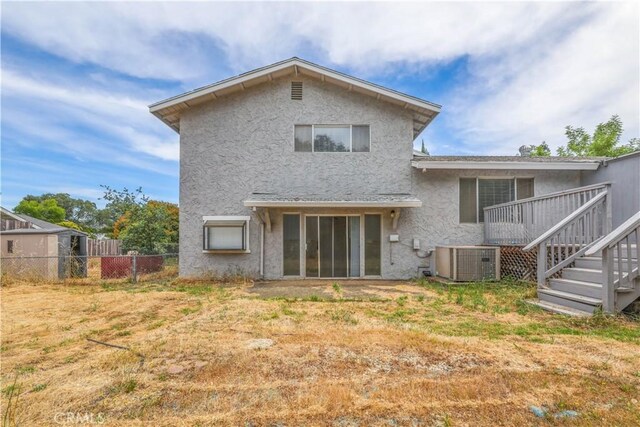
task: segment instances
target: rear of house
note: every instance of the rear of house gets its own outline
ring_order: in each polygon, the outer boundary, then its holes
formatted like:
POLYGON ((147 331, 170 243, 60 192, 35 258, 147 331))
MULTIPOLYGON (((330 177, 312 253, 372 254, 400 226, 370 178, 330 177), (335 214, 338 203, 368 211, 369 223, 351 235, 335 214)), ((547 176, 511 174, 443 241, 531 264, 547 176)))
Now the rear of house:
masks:
POLYGON ((575 159, 511 157, 448 157, 415 155, 412 141, 439 114, 441 106, 357 79, 299 59, 294 58, 151 105, 150 111, 180 134, 180 275, 189 276, 208 274, 242 274, 269 279, 294 278, 368 278, 401 279, 415 277, 423 270, 435 271, 434 247, 445 245, 479 245, 484 243, 484 207, 579 187, 582 174, 597 170, 601 159, 575 159))

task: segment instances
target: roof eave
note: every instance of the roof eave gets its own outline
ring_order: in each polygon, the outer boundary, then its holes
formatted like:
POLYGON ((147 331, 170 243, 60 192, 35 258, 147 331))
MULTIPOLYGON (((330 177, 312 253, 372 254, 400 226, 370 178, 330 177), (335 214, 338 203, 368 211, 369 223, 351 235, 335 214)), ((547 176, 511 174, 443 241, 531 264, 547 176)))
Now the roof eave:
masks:
POLYGON ((244 200, 244 206, 249 207, 274 208, 306 207, 345 208, 417 208, 422 206, 422 201, 418 200, 402 201, 271 201, 249 200, 244 200))
POLYGON ((465 169, 494 170, 589 170, 597 170, 601 162, 518 162, 496 161, 479 162, 477 161, 427 161, 423 160, 419 161, 414 160, 411 165, 415 168, 423 170, 456 170, 465 169))
MULTIPOLYGON (((407 108, 411 106, 415 113, 426 116, 426 120, 414 129, 414 137, 424 130, 441 110, 440 105, 418 98, 354 77, 296 58, 286 60, 220 81, 149 105, 149 111, 179 134, 179 122, 167 120, 162 111, 168 108, 176 107, 189 108, 189 101, 200 100, 204 97, 217 98, 216 92, 237 87, 244 88, 244 83, 254 80, 267 77, 272 80, 273 74, 290 68, 297 74, 305 70, 327 78, 347 84, 351 87, 357 87, 362 90, 374 93, 378 99, 385 98, 407 108)), ((173 110, 170 115, 178 115, 182 112, 173 110)))

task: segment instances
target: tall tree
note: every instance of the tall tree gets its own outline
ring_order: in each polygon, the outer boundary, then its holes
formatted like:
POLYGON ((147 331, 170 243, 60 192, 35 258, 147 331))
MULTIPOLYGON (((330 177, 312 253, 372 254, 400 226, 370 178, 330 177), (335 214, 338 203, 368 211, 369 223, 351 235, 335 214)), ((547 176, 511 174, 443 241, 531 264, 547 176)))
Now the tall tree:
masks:
POLYGON ((105 210, 114 218, 119 215, 112 223, 113 227, 111 231, 112 236, 122 240, 123 249, 127 251, 135 250, 143 254, 150 254, 161 253, 173 248, 178 244, 179 226, 179 215, 178 206, 171 203, 151 200, 143 193, 141 188, 131 191, 126 189, 118 190, 103 185, 105 192, 104 199, 108 201, 105 210))
POLYGON ((148 203, 149 198, 145 195, 140 187, 132 191, 125 188, 122 190, 118 190, 106 185, 100 185, 105 190, 102 199, 107 201, 105 208, 100 211, 99 215, 99 219, 103 226, 102 231, 113 236, 115 223, 128 212, 132 212, 148 203))
POLYGON ((593 156, 616 157, 636 151, 640 151, 640 138, 632 138, 627 144, 620 145, 620 140, 623 130, 623 125, 621 120, 617 115, 613 115, 607 122, 599 123, 591 136, 583 127, 575 128, 569 125, 565 129, 565 134, 569 140, 566 146, 558 148, 557 152, 559 156, 593 156))
POLYGON ((32 217, 57 224, 65 219, 65 210, 59 206, 55 199, 47 199, 40 201, 23 199, 14 209, 15 213, 28 215, 32 217))
POLYGON ((29 195, 25 196, 23 200, 41 202, 50 199, 54 199, 60 207, 64 208, 65 214, 64 219, 72 222, 78 225, 84 230, 95 230, 100 227, 98 211, 97 207, 95 203, 87 200, 72 197, 67 193, 46 193, 39 196, 29 195))
POLYGON ((421 153, 426 154, 424 155, 429 155, 429 153, 426 148, 425 145, 424 140, 422 140, 421 153))

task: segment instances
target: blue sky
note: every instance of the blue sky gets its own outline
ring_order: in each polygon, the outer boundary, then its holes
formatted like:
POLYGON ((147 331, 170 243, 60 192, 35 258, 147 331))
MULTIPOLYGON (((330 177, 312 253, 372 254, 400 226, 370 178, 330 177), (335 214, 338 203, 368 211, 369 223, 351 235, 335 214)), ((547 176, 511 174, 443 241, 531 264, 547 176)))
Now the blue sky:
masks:
POLYGON ((442 112, 414 143, 417 147, 423 138, 431 154, 516 154, 519 146, 547 141, 553 149, 564 142, 564 125, 592 127, 616 113, 625 123, 625 140, 639 135, 640 108, 639 9, 636 3, 305 3, 304 9, 293 3, 50 3, 2 2, 1 163, 2 206, 12 208, 24 195, 58 191, 99 202, 101 184, 129 189, 140 187, 153 198, 178 202, 179 136, 147 112, 149 103, 261 66, 296 56, 444 105, 442 112))

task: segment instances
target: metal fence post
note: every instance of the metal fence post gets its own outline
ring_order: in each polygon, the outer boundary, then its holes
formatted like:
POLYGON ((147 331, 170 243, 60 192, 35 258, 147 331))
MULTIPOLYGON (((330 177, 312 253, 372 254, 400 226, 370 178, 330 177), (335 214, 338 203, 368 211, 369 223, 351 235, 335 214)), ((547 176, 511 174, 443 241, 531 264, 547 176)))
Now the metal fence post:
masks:
POLYGON ((131 256, 133 256, 132 263, 132 279, 133 283, 136 283, 137 281, 137 257, 135 254, 131 256))

